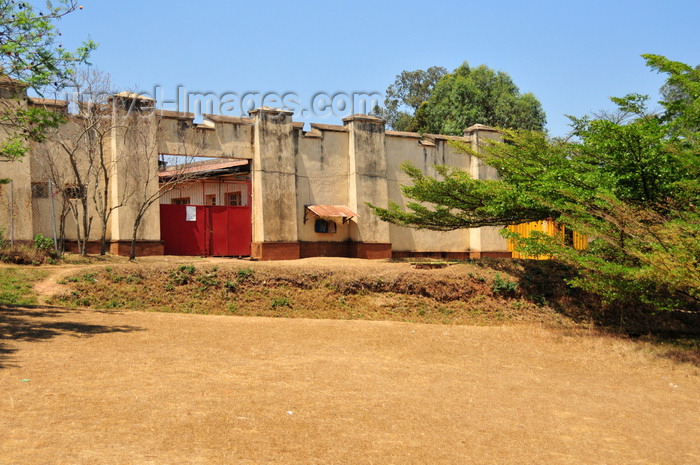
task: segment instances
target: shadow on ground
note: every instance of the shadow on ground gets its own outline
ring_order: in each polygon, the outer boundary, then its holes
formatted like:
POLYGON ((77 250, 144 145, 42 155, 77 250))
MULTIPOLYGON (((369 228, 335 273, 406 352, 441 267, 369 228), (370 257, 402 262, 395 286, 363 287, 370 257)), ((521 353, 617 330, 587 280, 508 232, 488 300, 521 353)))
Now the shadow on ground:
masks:
POLYGON ((70 320, 70 315, 79 313, 79 311, 57 307, 20 307, 0 305, 0 369, 10 366, 12 355, 18 350, 10 344, 19 341, 40 342, 49 340, 59 336, 88 337, 100 334, 113 333, 124 333, 144 330, 135 326, 104 325, 88 324, 70 320))

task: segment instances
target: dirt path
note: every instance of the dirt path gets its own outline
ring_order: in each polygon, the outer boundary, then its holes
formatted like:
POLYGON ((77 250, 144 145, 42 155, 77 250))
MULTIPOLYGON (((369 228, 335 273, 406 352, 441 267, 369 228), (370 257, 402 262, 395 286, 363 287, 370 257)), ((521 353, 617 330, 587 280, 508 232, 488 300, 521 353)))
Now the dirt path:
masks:
POLYGON ((65 266, 49 268, 50 274, 44 279, 34 284, 34 290, 38 296, 38 301, 42 304, 49 298, 54 295, 61 292, 65 287, 58 283, 63 279, 86 267, 85 266, 75 265, 73 266, 65 266))
POLYGON ((649 356, 632 342, 585 335, 570 336, 532 327, 462 327, 384 322, 297 320, 129 312, 68 311, 49 309, 1 309, 0 322, 0 462, 4 464, 372 464, 700 464, 700 376, 698 368, 649 356))

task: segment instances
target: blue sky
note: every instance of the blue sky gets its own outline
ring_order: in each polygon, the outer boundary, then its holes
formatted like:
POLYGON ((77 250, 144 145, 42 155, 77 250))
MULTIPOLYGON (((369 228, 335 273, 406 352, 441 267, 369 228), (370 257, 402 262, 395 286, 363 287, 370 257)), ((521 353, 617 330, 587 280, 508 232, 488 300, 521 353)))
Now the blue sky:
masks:
MULTIPOLYGON (((188 92, 210 92, 216 95, 255 93, 295 94, 301 106, 308 107, 314 94, 383 92, 402 70, 425 69, 436 64, 452 70, 466 60, 473 66, 482 64, 509 73, 522 92, 534 92, 547 112, 549 134, 559 137, 568 132, 566 114, 580 116, 611 107, 609 97, 634 92, 649 94, 656 101, 664 78, 646 68, 640 53, 654 53, 694 65, 700 64, 700 4, 697 0, 637 1, 479 1, 323 2, 301 1, 288 2, 83 0, 83 9, 60 21, 65 47, 73 47, 88 37, 100 44, 91 61, 94 65, 111 74, 113 83, 120 89, 138 89, 152 94, 158 85, 165 100, 174 99, 180 86, 188 92)), ((326 117, 308 115, 308 121, 338 124, 342 117, 330 114, 326 117)))

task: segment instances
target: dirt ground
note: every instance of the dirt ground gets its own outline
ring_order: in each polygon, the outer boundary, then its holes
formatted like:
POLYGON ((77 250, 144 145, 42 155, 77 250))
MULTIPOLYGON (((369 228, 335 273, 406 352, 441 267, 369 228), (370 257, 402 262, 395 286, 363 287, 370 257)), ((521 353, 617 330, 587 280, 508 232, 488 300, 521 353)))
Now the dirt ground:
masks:
POLYGON ((653 356, 634 341, 520 325, 488 327, 429 325, 395 322, 341 321, 60 309, 48 308, 2 308, 0 348, 0 464, 573 464, 700 464, 700 368, 653 356))

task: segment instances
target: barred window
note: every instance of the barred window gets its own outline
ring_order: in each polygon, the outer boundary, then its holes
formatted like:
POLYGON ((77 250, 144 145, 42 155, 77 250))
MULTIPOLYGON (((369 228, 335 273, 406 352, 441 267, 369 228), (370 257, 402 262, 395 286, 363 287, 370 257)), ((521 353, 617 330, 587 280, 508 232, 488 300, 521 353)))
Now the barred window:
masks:
POLYGON ((227 205, 230 206, 241 206, 243 205, 242 200, 242 194, 239 190, 238 192, 230 192, 226 194, 227 196, 227 205))
POLYGON ((316 219, 314 229, 316 233, 335 233, 337 230, 337 226, 335 222, 322 219, 316 219))
POLYGON ((172 204, 175 205, 186 205, 190 204, 190 197, 183 197, 179 198, 173 198, 172 200, 172 204))
POLYGON ((86 191, 85 186, 78 186, 75 185, 71 186, 66 186, 65 191, 65 196, 69 199, 82 199, 86 197, 86 191))
POLYGON ((31 188, 32 198, 49 198, 49 187, 48 182, 31 182, 31 188))

